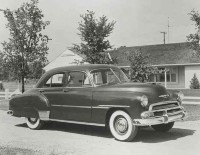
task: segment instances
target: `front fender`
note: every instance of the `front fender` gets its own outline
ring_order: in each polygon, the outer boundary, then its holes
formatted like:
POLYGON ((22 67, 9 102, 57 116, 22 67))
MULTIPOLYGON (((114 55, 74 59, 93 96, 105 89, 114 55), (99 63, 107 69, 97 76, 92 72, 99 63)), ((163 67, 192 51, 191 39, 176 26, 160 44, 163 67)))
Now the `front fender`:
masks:
POLYGON ((101 124, 105 123, 106 117, 110 114, 107 114, 116 110, 125 110, 133 119, 140 118, 140 114, 145 110, 141 105, 140 98, 143 94, 129 91, 105 91, 95 91, 93 94, 93 99, 92 114, 92 118, 94 122, 103 123, 101 124))

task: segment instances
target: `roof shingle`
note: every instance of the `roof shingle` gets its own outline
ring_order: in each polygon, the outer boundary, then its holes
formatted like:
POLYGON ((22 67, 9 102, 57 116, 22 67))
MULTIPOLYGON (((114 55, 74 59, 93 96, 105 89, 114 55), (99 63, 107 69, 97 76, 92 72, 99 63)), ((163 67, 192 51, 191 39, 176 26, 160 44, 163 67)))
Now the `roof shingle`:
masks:
POLYGON ((112 57, 116 57, 120 66, 126 66, 130 65, 128 60, 126 59, 127 55, 128 53, 128 55, 135 51, 140 51, 145 55, 149 55, 149 63, 153 65, 172 64, 185 64, 196 63, 200 63, 200 58, 196 56, 195 55, 193 50, 189 48, 188 44, 186 43, 172 43, 174 44, 170 44, 150 45, 144 46, 126 47, 122 47, 112 51, 109 51, 109 52, 112 57))

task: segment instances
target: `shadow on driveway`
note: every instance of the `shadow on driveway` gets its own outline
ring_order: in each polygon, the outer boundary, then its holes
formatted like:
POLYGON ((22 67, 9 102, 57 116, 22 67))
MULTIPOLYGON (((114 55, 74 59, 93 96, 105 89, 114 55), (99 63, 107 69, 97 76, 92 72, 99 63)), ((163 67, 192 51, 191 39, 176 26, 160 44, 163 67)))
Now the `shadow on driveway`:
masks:
MULTIPOLYGON (((54 131, 58 131, 72 133, 83 135, 93 136, 100 137, 109 138, 113 138, 110 132, 107 128, 103 127, 90 126, 84 125, 80 125, 67 123, 57 122, 47 122, 42 130, 54 131)), ((174 140, 188 136, 192 135, 194 134, 196 130, 186 129, 178 128, 174 128, 172 129, 168 132, 163 133, 154 131, 152 128, 148 127, 146 128, 141 128, 140 132, 138 136, 134 141, 134 142, 151 143, 156 143, 169 141, 174 140)), ((27 128, 27 126, 24 122, 23 124, 18 124, 14 126, 20 127, 24 127, 27 128)))
POLYGON ((150 128, 148 128, 141 130, 138 136, 138 140, 137 140, 138 142, 149 143, 157 143, 169 141, 174 140, 188 136, 190 136, 194 134, 196 130, 187 129, 177 128, 172 128, 170 131, 166 132, 158 132, 149 127, 150 128))

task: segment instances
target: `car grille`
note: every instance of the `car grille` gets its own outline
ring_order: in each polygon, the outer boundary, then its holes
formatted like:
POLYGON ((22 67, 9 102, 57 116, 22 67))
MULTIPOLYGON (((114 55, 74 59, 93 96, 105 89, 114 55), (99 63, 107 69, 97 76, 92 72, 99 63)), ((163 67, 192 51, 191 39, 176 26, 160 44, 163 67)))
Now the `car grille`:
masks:
POLYGON ((154 116, 162 116, 167 114, 168 116, 173 115, 175 115, 181 112, 182 112, 182 111, 181 107, 180 107, 178 102, 160 102, 162 103, 157 103, 150 105, 149 110, 153 112, 154 116))
POLYGON ((159 110, 164 109, 173 108, 178 106, 178 103, 174 102, 176 103, 170 103, 158 105, 152 106, 152 110, 159 110))

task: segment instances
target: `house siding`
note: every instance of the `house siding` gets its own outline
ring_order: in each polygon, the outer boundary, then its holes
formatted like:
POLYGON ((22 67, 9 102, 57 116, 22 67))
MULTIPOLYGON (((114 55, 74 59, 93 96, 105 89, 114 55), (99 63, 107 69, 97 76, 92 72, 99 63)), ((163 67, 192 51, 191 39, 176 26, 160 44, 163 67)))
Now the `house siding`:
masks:
POLYGON ((185 88, 190 88, 190 82, 194 75, 195 72, 198 79, 199 81, 200 79, 200 66, 185 66, 185 88))
MULTIPOLYGON (((127 56, 132 54, 132 53, 136 51, 140 51, 143 55, 148 55, 149 57, 149 63, 154 66, 168 68, 172 68, 170 67, 174 66, 178 67, 177 73, 176 82, 168 82, 167 84, 167 88, 190 88, 190 82, 195 72, 196 74, 198 79, 200 80, 200 59, 194 54, 195 52, 189 47, 189 43, 171 43, 173 44, 147 45, 143 46, 125 47, 123 46, 109 52, 111 56, 117 58, 118 62, 118 66, 129 66, 130 62, 127 60, 127 56)), ((164 85, 163 79, 162 82, 157 82, 163 85, 164 85)))
POLYGON ((167 88, 185 88, 185 66, 176 66, 178 67, 177 74, 177 82, 173 83, 167 83, 167 88))

